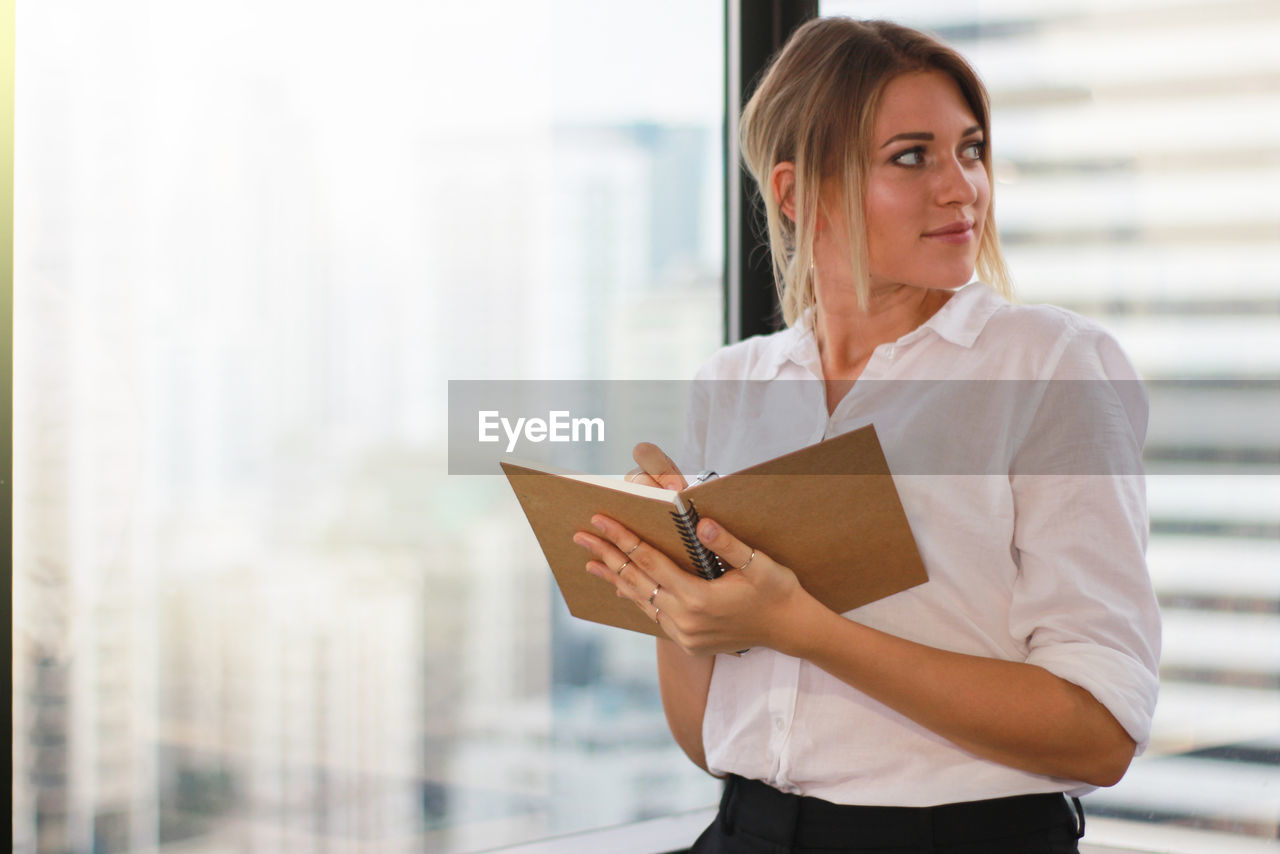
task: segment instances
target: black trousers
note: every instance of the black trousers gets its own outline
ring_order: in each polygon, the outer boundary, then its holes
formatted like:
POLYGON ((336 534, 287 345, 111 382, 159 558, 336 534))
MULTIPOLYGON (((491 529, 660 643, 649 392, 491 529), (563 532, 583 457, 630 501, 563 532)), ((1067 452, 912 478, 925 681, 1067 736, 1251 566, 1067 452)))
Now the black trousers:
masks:
POLYGON ((921 808, 852 806, 838 805, 815 798, 782 793, 761 782, 732 776, 728 777, 717 818, 690 850, 690 854, 834 854, 839 851, 884 854, 1078 854, 1078 840, 1083 834, 1083 813, 1060 794, 1030 795, 921 808))

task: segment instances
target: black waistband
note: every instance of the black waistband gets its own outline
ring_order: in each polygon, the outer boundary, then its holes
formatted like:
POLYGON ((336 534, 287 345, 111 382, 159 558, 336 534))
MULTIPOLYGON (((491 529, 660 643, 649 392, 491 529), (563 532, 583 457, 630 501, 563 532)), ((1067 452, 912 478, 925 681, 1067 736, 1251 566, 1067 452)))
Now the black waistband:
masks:
POLYGON ((1065 825, 1082 829, 1083 816, 1077 825, 1077 816, 1062 794, 1035 794, 918 808, 840 805, 816 798, 783 793, 759 781, 729 775, 721 805, 721 816, 734 829, 765 839, 790 842, 803 847, 840 847, 854 835, 860 844, 892 846, 905 844, 978 842, 992 837, 993 832, 1011 835, 1031 833, 1065 825))

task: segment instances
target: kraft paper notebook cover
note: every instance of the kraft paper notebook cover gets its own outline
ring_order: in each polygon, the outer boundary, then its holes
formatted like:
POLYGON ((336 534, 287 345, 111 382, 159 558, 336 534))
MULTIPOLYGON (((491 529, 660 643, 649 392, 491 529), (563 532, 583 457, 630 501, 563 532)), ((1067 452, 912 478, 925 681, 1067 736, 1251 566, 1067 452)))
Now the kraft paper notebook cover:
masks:
POLYGON ((594 531, 589 520, 596 512, 615 518, 690 572, 699 571, 682 535, 678 511, 691 506, 701 518, 713 518, 740 539, 794 570, 805 589, 839 614, 927 581, 927 576, 873 426, 868 426, 743 470, 675 492, 640 488, 656 498, 633 494, 621 479, 582 476, 509 460, 501 464, 539 542, 572 615, 588 620, 657 636, 662 630, 631 602, 617 597, 611 583, 589 575, 584 568, 591 555, 570 539, 577 530, 594 531))

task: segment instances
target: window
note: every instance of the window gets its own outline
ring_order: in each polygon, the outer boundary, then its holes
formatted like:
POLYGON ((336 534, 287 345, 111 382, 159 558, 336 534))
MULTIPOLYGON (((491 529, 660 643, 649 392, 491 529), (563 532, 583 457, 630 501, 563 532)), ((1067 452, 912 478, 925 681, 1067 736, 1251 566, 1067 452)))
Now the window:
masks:
POLYGON ((723 22, 719 4, 554 2, 422 3, 382 0, 352 8, 279 1, 222 6, 62 0, 19 8, 16 163, 15 584, 15 851, 282 850, 470 851, 644 818, 715 801, 715 783, 679 756, 657 705, 651 640, 569 622, 509 487, 498 477, 449 475, 445 448, 447 379, 685 378, 721 340, 723 22))

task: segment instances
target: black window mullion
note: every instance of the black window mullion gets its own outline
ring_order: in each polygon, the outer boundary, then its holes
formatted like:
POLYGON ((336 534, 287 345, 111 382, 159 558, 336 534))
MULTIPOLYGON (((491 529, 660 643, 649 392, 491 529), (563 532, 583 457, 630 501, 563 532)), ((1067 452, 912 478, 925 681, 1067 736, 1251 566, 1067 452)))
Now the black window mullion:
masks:
POLYGON ((727 344, 777 329, 781 317, 767 249, 762 243, 753 204, 753 182, 740 162, 737 127, 741 110, 757 78, 794 29, 818 14, 818 0, 726 0, 725 219, 725 336, 727 344))

